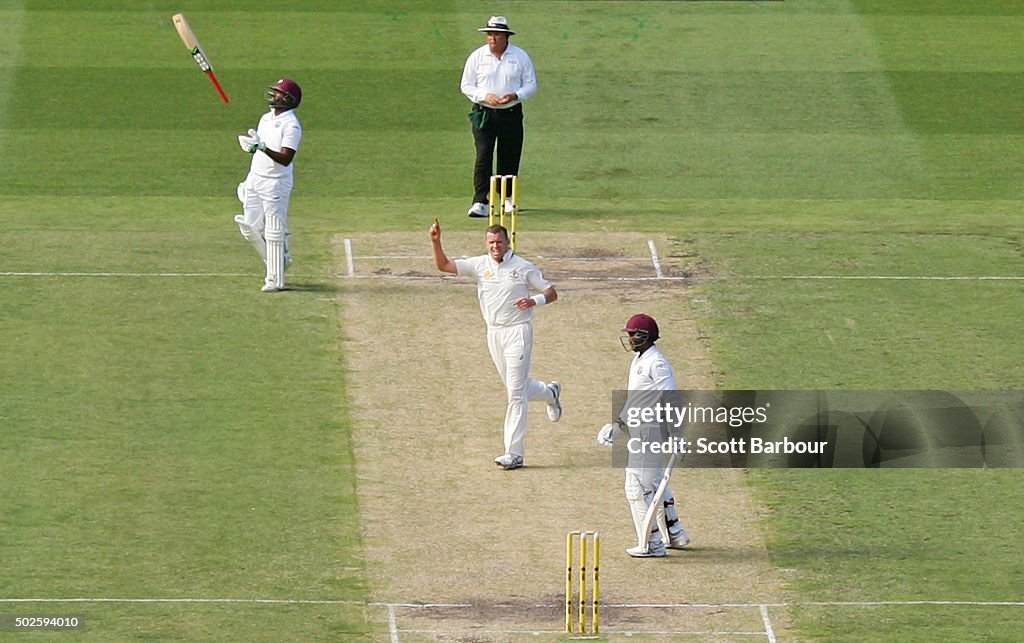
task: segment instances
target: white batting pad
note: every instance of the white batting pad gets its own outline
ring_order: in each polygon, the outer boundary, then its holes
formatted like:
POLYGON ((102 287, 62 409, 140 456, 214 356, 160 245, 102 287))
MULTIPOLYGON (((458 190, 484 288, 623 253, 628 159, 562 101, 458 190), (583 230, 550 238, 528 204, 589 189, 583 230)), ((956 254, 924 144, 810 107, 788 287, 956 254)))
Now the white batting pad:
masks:
POLYGON ((239 228, 240 232, 244 238, 252 244, 265 264, 267 260, 267 245, 262 235, 256 230, 245 223, 243 215, 236 215, 234 219, 239 228))
POLYGON ((285 245, 286 235, 283 223, 280 218, 274 215, 268 215, 266 219, 265 237, 266 241, 266 275, 264 291, 282 290, 284 286, 285 272, 285 245))

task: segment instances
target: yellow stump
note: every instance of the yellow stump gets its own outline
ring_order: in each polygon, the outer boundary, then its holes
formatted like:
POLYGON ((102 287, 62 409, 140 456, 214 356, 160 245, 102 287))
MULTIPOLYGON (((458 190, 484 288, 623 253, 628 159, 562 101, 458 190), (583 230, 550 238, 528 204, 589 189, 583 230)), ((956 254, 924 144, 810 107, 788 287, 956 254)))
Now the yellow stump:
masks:
POLYGON ((593 634, 599 633, 599 605, 600 583, 599 569, 600 553, 600 538, 598 533, 594 533, 593 538, 593 571, 592 600, 591 619, 592 623, 591 630, 593 634))
POLYGON ((517 221, 519 192, 518 177, 514 175, 492 175, 490 179, 488 197, 488 227, 498 224, 506 228, 509 232, 510 247, 515 251, 516 245, 517 221), (505 207, 505 201, 511 201, 510 211, 506 214, 505 207))
POLYGON ((566 569, 565 592, 566 596, 565 607, 565 632, 571 632, 573 623, 572 614, 573 592, 573 548, 574 542, 573 533, 571 532, 566 535, 566 569))
POLYGON ((565 631, 569 633, 587 633, 587 624, 588 582, 590 586, 590 634, 596 634, 599 630, 600 610, 599 606, 600 590, 599 562, 600 558, 600 538, 597 532, 581 530, 567 533, 566 540, 566 574, 565 631), (573 568, 575 557, 575 540, 579 539, 578 571, 573 568))
POLYGON ((587 535, 585 531, 581 531, 580 548, 579 594, 578 595, 578 614, 577 627, 579 633, 583 633, 585 629, 586 598, 587 568, 587 535))

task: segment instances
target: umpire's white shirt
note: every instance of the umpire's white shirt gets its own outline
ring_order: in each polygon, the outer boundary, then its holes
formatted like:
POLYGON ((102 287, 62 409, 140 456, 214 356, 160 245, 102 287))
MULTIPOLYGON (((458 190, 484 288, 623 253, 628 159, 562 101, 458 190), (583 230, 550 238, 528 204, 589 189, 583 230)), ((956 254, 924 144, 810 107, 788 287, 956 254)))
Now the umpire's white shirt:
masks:
POLYGON ((552 285, 544 278, 539 268, 508 250, 500 263, 496 262, 487 254, 465 259, 455 259, 458 275, 470 277, 477 281, 479 303, 484 320, 489 328, 500 328, 531 322, 533 317, 533 309, 520 310, 515 304, 517 300, 530 296, 531 291, 544 291, 552 285))
POLYGON ((528 99, 536 93, 537 89, 536 75, 532 61, 527 53, 510 42, 500 59, 490 51, 489 45, 485 44, 472 52, 465 63, 461 82, 461 91, 470 101, 495 109, 506 109, 528 99), (502 105, 486 105, 486 94, 501 96, 511 93, 517 94, 518 100, 502 105))
MULTIPOLYGON (((261 117, 257 129, 258 136, 266 145, 268 149, 279 151, 285 147, 298 151, 302 133, 301 125, 293 110, 287 110, 277 116, 272 109, 261 117)), ((267 155, 261 152, 256 152, 253 156, 250 171, 257 176, 276 179, 293 177, 293 163, 286 166, 275 162, 267 155)))

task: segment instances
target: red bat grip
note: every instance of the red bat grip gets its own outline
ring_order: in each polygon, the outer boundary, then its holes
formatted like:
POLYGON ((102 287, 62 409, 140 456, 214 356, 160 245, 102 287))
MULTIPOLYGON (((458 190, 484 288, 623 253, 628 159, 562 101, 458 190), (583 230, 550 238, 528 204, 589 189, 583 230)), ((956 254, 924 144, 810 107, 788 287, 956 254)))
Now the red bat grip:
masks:
POLYGON ((208 76, 213 84, 223 102, 225 103, 230 102, 228 98, 212 71, 212 70, 206 72, 208 76))

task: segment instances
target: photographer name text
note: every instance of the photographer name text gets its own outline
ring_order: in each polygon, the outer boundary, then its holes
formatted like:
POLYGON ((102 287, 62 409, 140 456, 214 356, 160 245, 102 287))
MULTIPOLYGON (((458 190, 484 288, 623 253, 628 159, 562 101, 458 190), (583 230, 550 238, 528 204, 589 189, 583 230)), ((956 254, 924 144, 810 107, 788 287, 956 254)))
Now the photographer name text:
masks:
POLYGON ((706 438, 699 438, 694 441, 678 438, 672 438, 659 442, 645 441, 639 438, 631 438, 627 443, 627 448, 631 454, 692 454, 703 455, 707 454, 724 455, 769 454, 804 454, 823 455, 828 445, 828 441, 808 441, 792 440, 785 436, 782 440, 772 440, 756 437, 732 438, 728 440, 714 440, 706 438))

